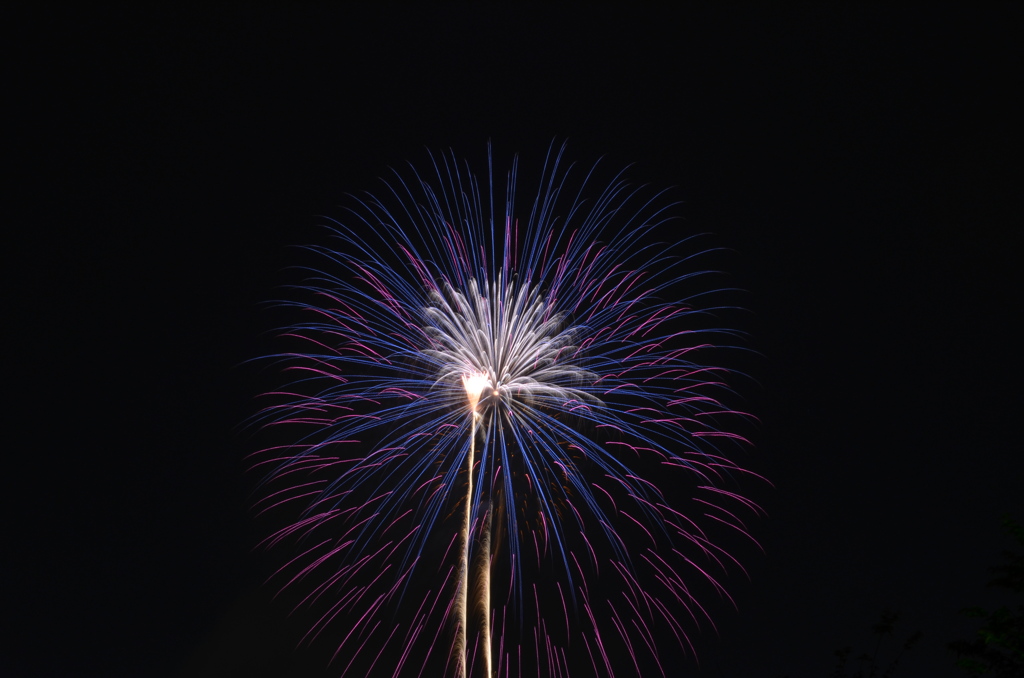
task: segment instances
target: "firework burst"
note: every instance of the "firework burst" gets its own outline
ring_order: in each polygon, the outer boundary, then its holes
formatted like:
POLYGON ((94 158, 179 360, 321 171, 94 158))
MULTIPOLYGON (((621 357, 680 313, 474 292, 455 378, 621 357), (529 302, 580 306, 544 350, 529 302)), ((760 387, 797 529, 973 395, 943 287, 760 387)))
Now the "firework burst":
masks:
POLYGON ((267 427, 286 426, 288 443, 263 449, 252 463, 264 476, 259 511, 291 516, 265 543, 289 542, 295 554, 274 576, 279 588, 300 591, 300 606, 317 610, 309 641, 332 629, 340 675, 570 676, 676 675, 666 664, 678 650, 693 651, 688 634, 711 620, 697 597, 708 589, 728 599, 719 576, 740 563, 710 538, 712 525, 747 531, 737 513, 758 508, 736 491, 737 478, 748 473, 731 460, 746 441, 737 432, 746 416, 723 405, 727 372, 706 360, 732 334, 709 323, 714 309, 679 296, 703 273, 674 245, 654 241, 670 219, 663 195, 629 187, 618 176, 592 194, 593 170, 574 181, 558 150, 546 159, 538 192, 521 212, 516 201, 516 162, 497 197, 490 163, 485 187, 450 155, 433 156, 430 173, 396 172, 381 197, 358 197, 348 219, 332 223, 333 246, 314 250, 324 259, 288 304, 306 317, 284 333, 298 348, 275 356, 295 378, 258 416, 267 427))

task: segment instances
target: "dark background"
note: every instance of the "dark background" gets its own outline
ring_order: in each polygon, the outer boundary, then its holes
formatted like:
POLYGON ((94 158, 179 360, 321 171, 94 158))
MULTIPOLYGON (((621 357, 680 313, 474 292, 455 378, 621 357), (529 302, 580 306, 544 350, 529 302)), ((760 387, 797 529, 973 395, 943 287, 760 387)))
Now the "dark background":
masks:
POLYGON ((749 404, 763 419, 750 465, 771 478, 776 489, 750 488, 770 514, 751 528, 766 550, 744 558, 752 579, 730 579, 740 609, 713 607, 719 632, 699 636, 700 661, 677 665, 678 676, 826 676, 836 648, 873 649, 870 627, 886 607, 903 613, 887 657, 912 630, 926 634, 896 675, 958 676, 944 643, 973 633, 958 609, 1000 600, 985 584, 1002 548, 1001 514, 1022 515, 1020 304, 1021 282, 1021 10, 1009 4, 979 9, 697 9, 661 14, 588 7, 472 10, 186 9, 126 4, 97 11, 41 6, 31 11, 3 10, 5 111, 4 322, 6 392, 0 580, 0 676, 322 675, 319 651, 292 653, 297 634, 260 585, 268 564, 250 551, 261 534, 247 514, 249 484, 242 459, 253 443, 239 428, 266 376, 240 363, 268 351, 271 319, 259 304, 279 295, 297 245, 321 241, 319 214, 338 216, 345 192, 375 188, 389 166, 425 160, 424 148, 455 150, 481 167, 488 139, 502 164, 518 151, 524 172, 537 168, 551 139, 568 139, 572 159, 634 165, 631 177, 677 187, 685 228, 710 233, 735 252, 727 262, 748 308, 758 386, 749 389, 749 404))

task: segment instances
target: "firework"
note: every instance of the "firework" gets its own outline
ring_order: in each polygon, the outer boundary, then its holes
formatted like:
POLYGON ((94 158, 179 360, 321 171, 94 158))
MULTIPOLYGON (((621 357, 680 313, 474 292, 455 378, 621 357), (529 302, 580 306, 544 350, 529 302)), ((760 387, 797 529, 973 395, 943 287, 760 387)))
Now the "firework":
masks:
POLYGON ((710 526, 727 526, 747 534, 738 512, 759 510, 735 487, 744 470, 732 460, 746 442, 739 433, 744 415, 725 406, 728 372, 708 360, 733 334, 714 326, 714 312, 694 290, 703 275, 683 243, 658 242, 673 209, 660 194, 628 186, 619 175, 594 190, 594 173, 563 169, 562 149, 551 149, 540 176, 540 189, 521 207, 517 200, 517 162, 497 187, 490 157, 486 185, 450 155, 433 156, 430 172, 397 171, 382 194, 357 197, 347 218, 332 223, 332 246, 314 249, 322 261, 295 292, 302 319, 283 334, 296 350, 275 355, 293 378, 259 415, 268 427, 286 426, 285 444, 268 447, 253 458, 264 479, 259 511, 292 517, 267 539, 268 546, 288 542, 295 555, 273 577, 281 589, 299 591, 300 605, 317 611, 308 641, 332 630, 340 675, 570 676, 665 675, 665 658, 692 649, 688 634, 711 620, 698 598, 703 591, 729 598, 718 578, 739 562, 711 540, 710 526))

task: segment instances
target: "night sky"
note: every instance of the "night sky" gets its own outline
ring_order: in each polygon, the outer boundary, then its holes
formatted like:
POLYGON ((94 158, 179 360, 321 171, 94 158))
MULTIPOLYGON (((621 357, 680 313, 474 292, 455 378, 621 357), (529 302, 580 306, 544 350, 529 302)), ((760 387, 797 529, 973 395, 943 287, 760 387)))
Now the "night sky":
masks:
POLYGON ((710 601, 718 629, 698 635, 699 658, 671 667, 677 676, 815 678, 833 670, 835 648, 873 649, 871 626, 887 608, 902 614, 883 656, 918 629, 925 637, 902 661, 896 676, 958 676, 944 643, 973 633, 958 609, 1002 600, 986 584, 1003 548, 1002 514, 1024 520, 1020 333, 1022 278, 1021 10, 1018 6, 914 11, 806 8, 790 12, 700 8, 668 14, 606 9, 435 10, 157 9, 126 4, 98 12, 57 8, 4 12, 5 66, 4 344, 6 385, 0 602, 0 675, 14 678, 82 676, 329 676, 322 647, 293 651, 301 632, 261 584, 274 561, 252 549, 263 535, 249 513, 252 483, 242 459, 257 443, 241 426, 275 376, 242 363, 271 351, 275 316, 263 305, 294 279, 295 245, 324 242, 323 216, 341 216, 346 193, 378 189, 387 169, 447 148, 482 168, 489 140, 502 166, 517 152, 524 172, 538 168, 551 141, 567 141, 569 158, 630 168, 629 177, 675 188, 681 236, 705 232, 730 252, 721 260, 740 296, 751 349, 743 404, 762 419, 744 463, 774 483, 747 488, 768 514, 749 526, 765 551, 741 549, 750 580, 737 573, 727 581, 739 609, 710 601))

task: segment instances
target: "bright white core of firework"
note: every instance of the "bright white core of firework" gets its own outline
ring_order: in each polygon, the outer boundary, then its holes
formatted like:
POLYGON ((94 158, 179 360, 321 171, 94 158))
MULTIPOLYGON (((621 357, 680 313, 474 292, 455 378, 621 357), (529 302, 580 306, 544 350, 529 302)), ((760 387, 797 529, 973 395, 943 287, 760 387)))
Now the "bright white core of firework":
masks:
POLYGON ((565 325, 563 316, 553 312, 537 290, 524 286, 517 289, 499 279, 496 284, 486 284, 482 290, 476 280, 469 280, 466 295, 449 285, 431 295, 433 304, 424 310, 431 323, 427 330, 433 347, 423 352, 437 364, 439 382, 461 382, 468 397, 471 411, 478 415, 478 405, 483 401, 490 405, 543 405, 561 407, 572 401, 593 402, 595 397, 579 387, 593 383, 596 377, 578 365, 579 348, 572 342, 577 331, 565 325))

